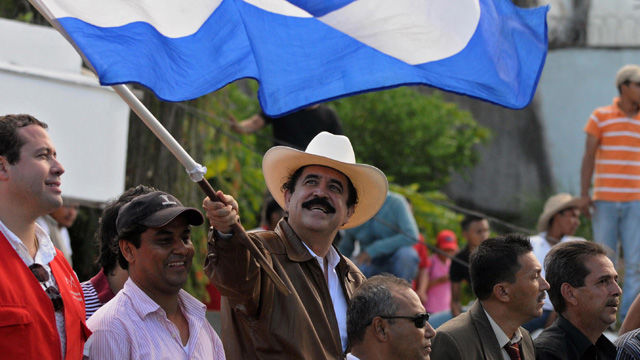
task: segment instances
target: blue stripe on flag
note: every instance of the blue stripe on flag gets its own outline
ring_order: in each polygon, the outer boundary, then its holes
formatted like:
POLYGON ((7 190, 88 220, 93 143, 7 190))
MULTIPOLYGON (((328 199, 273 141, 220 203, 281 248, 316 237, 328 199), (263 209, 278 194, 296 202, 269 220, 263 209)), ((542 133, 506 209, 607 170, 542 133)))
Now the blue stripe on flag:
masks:
MULTIPOLYGON (((355 93, 409 84, 424 84, 489 101, 509 108, 522 108, 530 102, 534 94, 547 52, 546 6, 533 9, 520 9, 508 1, 480 0, 481 12, 478 27, 466 47, 453 56, 424 64, 411 65, 368 46, 314 18, 289 17, 266 11, 240 0, 224 0, 195 34, 178 38, 166 38, 147 23, 138 22, 111 28, 97 27, 73 18, 63 18, 58 20, 97 71, 102 85, 132 82, 139 83, 151 89, 159 98, 169 101, 180 101, 194 98, 216 90, 239 78, 252 77, 260 81, 259 98, 264 111, 270 115, 281 115, 312 104, 355 93)), ((319 14, 331 11, 351 1, 347 0, 333 1, 323 8, 321 2, 310 0, 291 0, 319 14)))

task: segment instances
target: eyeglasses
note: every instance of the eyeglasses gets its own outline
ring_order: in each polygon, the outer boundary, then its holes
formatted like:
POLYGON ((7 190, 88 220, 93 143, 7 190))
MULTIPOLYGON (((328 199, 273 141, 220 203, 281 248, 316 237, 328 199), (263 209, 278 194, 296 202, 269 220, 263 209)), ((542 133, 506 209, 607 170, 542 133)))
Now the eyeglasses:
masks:
POLYGON ((429 319, 430 314, 428 313, 423 313, 413 316, 380 316, 381 318, 388 319, 394 319, 398 318, 412 320, 416 328, 424 328, 426 324, 429 319))
MULTIPOLYGON (((52 286, 48 286, 45 290, 45 292, 52 302, 55 312, 59 311, 63 309, 63 303, 61 295, 58 289, 52 286)), ((35 263, 28 267, 32 272, 38 281, 46 285, 46 282, 49 281, 49 274, 45 268, 39 264, 35 263)))

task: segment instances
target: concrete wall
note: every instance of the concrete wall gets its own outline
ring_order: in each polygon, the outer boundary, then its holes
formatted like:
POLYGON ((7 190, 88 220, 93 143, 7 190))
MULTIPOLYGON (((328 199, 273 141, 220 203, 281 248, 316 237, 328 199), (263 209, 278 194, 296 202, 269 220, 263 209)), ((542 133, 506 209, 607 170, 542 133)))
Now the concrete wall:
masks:
POLYGON ((49 134, 57 148, 58 156, 66 171, 62 178, 63 196, 91 203, 103 202, 119 195, 124 189, 129 111, 128 106, 109 88, 100 86, 95 76, 82 72, 80 57, 64 38, 53 29, 4 19, 0 19, 0 94, 0 115, 11 113, 28 113, 49 124, 49 134))

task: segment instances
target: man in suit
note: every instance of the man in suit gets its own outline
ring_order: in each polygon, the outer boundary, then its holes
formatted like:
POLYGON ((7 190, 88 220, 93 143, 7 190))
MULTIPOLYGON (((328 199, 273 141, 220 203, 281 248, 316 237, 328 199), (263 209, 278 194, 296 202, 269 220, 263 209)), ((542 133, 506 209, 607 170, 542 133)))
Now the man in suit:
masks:
POLYGON ((451 359, 531 360, 535 358, 533 345, 530 335, 521 325, 532 319, 541 315, 546 291, 550 286, 540 275, 542 268, 532 251, 528 238, 517 235, 508 235, 504 237, 489 239, 482 243, 470 257, 470 272, 472 288, 478 299, 468 311, 438 327, 432 346, 432 359, 451 359))

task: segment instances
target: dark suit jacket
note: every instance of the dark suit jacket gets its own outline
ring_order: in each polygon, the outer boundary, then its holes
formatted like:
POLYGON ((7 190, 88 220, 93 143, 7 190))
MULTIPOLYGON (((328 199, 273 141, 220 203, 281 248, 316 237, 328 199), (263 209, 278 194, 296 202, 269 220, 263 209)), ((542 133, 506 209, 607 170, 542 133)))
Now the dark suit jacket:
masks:
MULTIPOLYGON (((479 359, 494 360, 503 360, 502 352, 490 323, 479 301, 476 301, 468 311, 448 321, 438 328, 435 337, 432 342, 431 360, 475 360, 479 359)), ((523 338, 520 344, 522 360, 535 360, 533 343, 528 331, 520 327, 523 338)))

